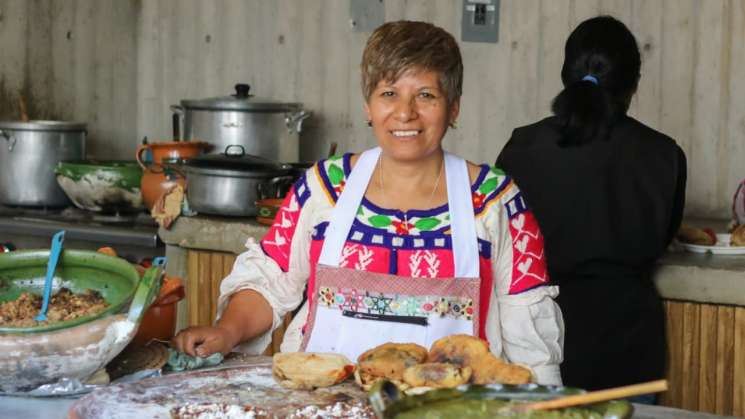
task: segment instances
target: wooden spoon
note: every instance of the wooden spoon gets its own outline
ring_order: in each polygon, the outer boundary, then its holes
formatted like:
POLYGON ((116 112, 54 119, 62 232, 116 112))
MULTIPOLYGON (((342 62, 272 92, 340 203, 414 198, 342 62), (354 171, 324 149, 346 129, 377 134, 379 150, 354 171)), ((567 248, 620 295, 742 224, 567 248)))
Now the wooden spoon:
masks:
POLYGON ((523 404, 514 405, 512 410, 518 411, 533 410, 548 410, 588 404, 640 395, 666 391, 669 387, 666 379, 643 383, 596 391, 549 400, 523 404))
POLYGON ((20 95, 18 100, 19 100, 20 117, 22 122, 27 122, 29 121, 29 117, 28 117, 25 99, 23 95, 20 95))

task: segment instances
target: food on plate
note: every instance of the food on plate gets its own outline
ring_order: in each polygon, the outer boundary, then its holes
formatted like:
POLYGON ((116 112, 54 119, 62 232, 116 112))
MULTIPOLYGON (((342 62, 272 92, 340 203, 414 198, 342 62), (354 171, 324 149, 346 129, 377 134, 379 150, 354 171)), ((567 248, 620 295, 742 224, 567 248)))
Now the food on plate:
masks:
POLYGON ((272 374, 279 384, 286 388, 295 389, 313 389, 319 387, 327 387, 340 383, 349 377, 355 370, 354 364, 343 355, 330 353, 296 352, 278 353, 273 356, 272 374))
POLYGON ((422 363, 427 359, 428 353, 427 349, 419 345, 411 343, 386 343, 371 349, 365 352, 358 357, 358 372, 355 373, 355 379, 364 389, 368 390, 377 381, 381 379, 388 379, 399 385, 403 384, 403 375, 405 370, 410 367, 422 363))
POLYGON ((427 358, 428 362, 439 362, 450 363, 462 366, 472 366, 480 358, 490 353, 488 345, 485 341, 473 336, 463 334, 447 336, 439 339, 433 343, 427 358))
POLYGON ((34 319, 41 309, 43 297, 29 292, 23 292, 17 299, 0 304, 0 326, 9 327, 31 327, 41 324, 50 324, 70 320, 100 312, 109 306, 99 292, 89 289, 77 294, 68 289, 63 287, 56 294, 52 295, 49 302, 46 321, 40 322, 34 319))
POLYGON ((473 372, 471 382, 475 384, 489 384, 493 383, 512 384, 526 384, 532 382, 532 372, 528 368, 518 365, 508 363, 490 353, 480 358, 476 359, 475 363, 471 365, 473 372))
POLYGON ((404 371, 403 380, 406 384, 412 387, 449 388, 468 383, 471 377, 472 371, 470 367, 460 367, 456 365, 447 363, 424 363, 409 367, 404 371))
POLYGON ((745 246, 745 224, 736 227, 732 232, 730 238, 730 246, 745 246))
POLYGON ((450 363, 463 367, 470 367, 472 371, 471 382, 477 384, 499 383, 508 384, 524 384, 532 381, 532 374, 529 369, 518 365, 508 363, 493 355, 489 350, 487 343, 479 338, 467 335, 452 335, 440 339, 434 342, 428 357, 428 362, 450 363))
POLYGON ((677 234, 677 239, 684 243, 699 245, 712 246, 716 244, 717 240, 716 234, 709 228, 699 228, 684 224, 680 228, 677 234))

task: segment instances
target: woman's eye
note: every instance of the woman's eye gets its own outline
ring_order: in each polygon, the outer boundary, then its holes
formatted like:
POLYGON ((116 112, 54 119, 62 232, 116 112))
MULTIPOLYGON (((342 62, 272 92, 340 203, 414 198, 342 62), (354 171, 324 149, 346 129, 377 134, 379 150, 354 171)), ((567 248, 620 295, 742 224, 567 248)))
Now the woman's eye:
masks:
POLYGON ((386 97, 391 97, 395 95, 395 92, 391 91, 385 91, 381 93, 381 96, 386 97))
POLYGON ((436 96, 433 94, 429 92, 420 92, 419 96, 422 98, 429 99, 434 99, 436 96))

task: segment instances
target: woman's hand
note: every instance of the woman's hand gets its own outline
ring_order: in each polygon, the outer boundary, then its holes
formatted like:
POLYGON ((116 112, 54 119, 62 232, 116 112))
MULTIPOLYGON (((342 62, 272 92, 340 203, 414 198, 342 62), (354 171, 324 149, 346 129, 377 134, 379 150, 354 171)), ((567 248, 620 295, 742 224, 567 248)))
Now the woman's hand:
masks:
POLYGON ((273 312, 271 306, 258 292, 249 289, 240 291, 232 295, 220 319, 215 326, 195 326, 187 328, 182 331, 172 339, 172 345, 178 350, 192 356, 205 357, 220 351, 223 355, 229 353, 238 344, 249 340, 271 329, 273 312))
POLYGON ((225 355, 237 344, 235 334, 225 327, 215 326, 195 326, 183 330, 176 335, 172 340, 172 345, 179 351, 191 356, 206 357, 214 353, 219 352, 225 355))

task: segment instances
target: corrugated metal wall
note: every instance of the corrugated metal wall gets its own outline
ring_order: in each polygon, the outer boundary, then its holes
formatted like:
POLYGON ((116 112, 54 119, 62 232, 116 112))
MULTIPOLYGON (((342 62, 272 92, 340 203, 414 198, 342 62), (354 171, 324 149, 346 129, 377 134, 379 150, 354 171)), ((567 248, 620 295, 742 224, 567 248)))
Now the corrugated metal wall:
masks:
MULTIPOLYGON (((339 142, 339 151, 360 150, 375 143, 364 122, 359 86, 358 63, 367 34, 350 30, 348 0, 233 0, 215 1, 193 0, 52 0, 26 1, 0 0, 0 95, 0 118, 17 118, 15 111, 18 93, 26 93, 34 117, 85 120, 91 125, 90 152, 99 157, 129 158, 143 135, 153 140, 170 138, 170 105, 182 99, 228 95, 237 81, 251 84, 256 95, 286 101, 302 101, 314 114, 302 136, 304 157, 321 157, 331 141, 339 142)), ((458 129, 448 134, 447 148, 475 161, 493 160, 513 128, 548 115, 550 101, 559 90, 564 41, 573 27, 584 18, 599 14, 612 14, 627 23, 636 35, 643 53, 642 80, 630 112, 636 117, 677 139, 689 157, 688 214, 726 217, 736 183, 745 172, 745 62, 745 0, 502 0, 499 44, 461 43, 466 69, 461 115, 458 129)), ((461 1, 448 0, 386 0, 386 20, 413 19, 432 21, 460 37, 461 1)))

